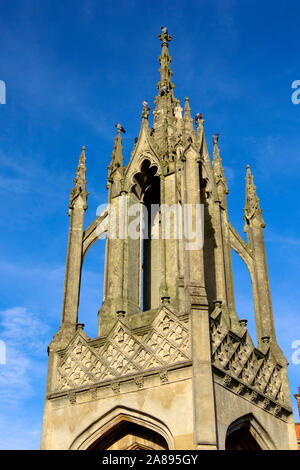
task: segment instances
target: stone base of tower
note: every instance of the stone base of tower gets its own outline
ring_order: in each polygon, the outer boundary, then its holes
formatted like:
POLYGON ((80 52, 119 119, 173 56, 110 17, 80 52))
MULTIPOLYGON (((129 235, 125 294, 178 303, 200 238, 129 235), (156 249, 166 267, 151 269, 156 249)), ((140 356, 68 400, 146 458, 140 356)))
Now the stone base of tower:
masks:
MULTIPOLYGON (((196 450, 194 435, 194 418, 192 372, 191 365, 179 368, 149 375, 140 380, 132 378, 122 382, 76 391, 60 396, 53 396, 46 401, 43 435, 41 449, 102 450, 106 449, 117 450, 140 450, 144 449, 155 450, 196 450)), ((271 411, 267 411, 222 386, 218 378, 214 381, 215 395, 217 439, 217 448, 206 444, 198 445, 196 449, 211 449, 228 450, 243 449, 254 450, 259 449, 266 450, 297 449, 293 419, 275 417, 271 411)))
POLYGON ((246 371, 259 366, 251 378, 246 374, 234 374, 238 369, 234 355, 224 325, 212 323, 212 358, 208 368, 212 371, 213 387, 204 379, 199 389, 199 377, 207 377, 207 363, 192 360, 191 315, 177 315, 167 306, 162 306, 150 324, 131 329, 122 320, 118 319, 108 336, 90 339, 79 327, 67 347, 50 351, 48 379, 41 449, 110 449, 114 450, 139 449, 199 450, 204 449, 297 449, 292 411, 284 401, 282 382, 277 373, 276 364, 270 362, 269 352, 260 352, 252 347, 243 334, 234 336, 234 349, 242 360, 242 355, 246 350, 248 359, 246 371), (262 376, 268 381, 268 387, 262 387, 262 376), (194 374, 197 366, 198 377, 194 374))
POLYGON ((129 448, 142 449, 194 449, 193 430, 193 410, 191 366, 157 373, 144 377, 143 380, 131 379, 117 383, 91 389, 68 396, 59 397, 48 400, 45 415, 45 431, 42 441, 41 449, 107 449, 124 450, 129 448))

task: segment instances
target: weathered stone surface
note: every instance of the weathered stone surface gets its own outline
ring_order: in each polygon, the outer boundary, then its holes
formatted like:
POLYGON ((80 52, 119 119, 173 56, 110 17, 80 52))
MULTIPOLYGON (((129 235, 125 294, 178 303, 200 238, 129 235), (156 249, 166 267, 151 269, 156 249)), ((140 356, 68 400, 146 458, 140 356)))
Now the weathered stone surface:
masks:
POLYGON ((287 363, 277 343, 274 324, 263 233, 264 223, 250 168, 247 168, 244 218, 247 244, 229 222, 227 203, 228 189, 218 145, 219 134, 213 136, 214 150, 211 164, 206 144, 203 113, 197 113, 195 130, 189 100, 185 99, 184 116, 179 100, 175 98, 170 66, 169 43, 172 39, 165 27, 161 33, 160 77, 155 103, 153 129, 149 128, 149 104, 143 101, 141 131, 135 142, 129 163, 125 167, 122 149, 122 127, 119 123, 107 176, 108 202, 117 215, 115 238, 107 236, 103 300, 99 313, 98 337, 92 339, 87 336, 77 318, 82 264, 85 255, 101 235, 110 233, 112 226, 108 208, 83 232, 83 222, 87 199, 85 172, 85 148, 81 153, 69 205, 70 222, 61 326, 49 346, 49 361, 41 449, 202 449, 295 449, 296 442, 287 371, 287 363), (248 267, 252 282, 257 332, 257 348, 247 331, 247 320, 236 313, 231 258, 231 249, 235 250, 248 267), (204 209, 204 245, 194 244, 192 250, 186 232, 188 221, 184 218, 179 222, 170 214, 170 235, 166 238, 162 207, 178 205, 182 208, 187 204, 192 207, 192 227, 196 224, 197 204, 202 204, 204 209), (154 204, 157 208, 154 219, 148 218, 148 239, 144 241, 141 218, 136 225, 136 238, 124 237, 124 229, 136 220, 131 211, 135 204, 150 209, 154 204), (122 221, 118 218, 123 210, 126 215, 122 221), (175 226, 178 234, 181 230, 184 236, 175 236, 175 226))

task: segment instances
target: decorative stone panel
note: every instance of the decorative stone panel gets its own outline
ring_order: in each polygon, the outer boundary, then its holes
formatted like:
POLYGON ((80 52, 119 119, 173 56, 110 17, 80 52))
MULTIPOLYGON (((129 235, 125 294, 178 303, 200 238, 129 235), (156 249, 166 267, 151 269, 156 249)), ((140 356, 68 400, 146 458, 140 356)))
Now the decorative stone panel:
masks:
POLYGON ((222 313, 219 313, 215 319, 212 314, 211 323, 212 365, 225 373, 223 384, 232 389, 233 383, 232 378, 236 379, 236 393, 243 394, 248 386, 252 393, 251 398, 255 403, 259 394, 268 397, 273 400, 284 404, 284 401, 281 372, 282 367, 274 361, 270 348, 265 353, 255 348, 248 332, 246 328, 241 328, 240 335, 238 335, 229 329, 222 317, 222 313))
MULTIPOLYGON (((143 372, 157 369, 162 371, 167 367, 186 362, 191 359, 188 319, 180 320, 167 309, 162 309, 149 329, 133 333, 119 320, 107 338, 98 345, 93 342, 93 346, 89 345, 89 340, 82 334, 78 332, 64 352, 60 354, 61 358, 58 366, 57 373, 56 392, 114 380, 118 378, 133 375, 141 376, 143 372)), ((138 387, 143 387, 142 378, 138 378, 138 387)))

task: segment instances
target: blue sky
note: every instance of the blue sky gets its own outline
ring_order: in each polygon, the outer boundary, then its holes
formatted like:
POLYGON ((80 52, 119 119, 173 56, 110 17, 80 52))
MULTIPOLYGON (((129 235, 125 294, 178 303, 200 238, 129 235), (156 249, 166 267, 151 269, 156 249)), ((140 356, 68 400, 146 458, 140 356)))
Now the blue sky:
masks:
MULTIPOLYGON (((125 128, 124 155, 127 162, 140 126, 141 102, 145 99, 153 106, 158 78, 160 44, 157 37, 161 25, 167 25, 173 40, 170 46, 175 94, 183 104, 185 96, 189 96, 192 113, 204 112, 206 136, 211 152, 211 135, 220 132, 220 148, 230 191, 228 201, 231 222, 242 235, 246 163, 251 165, 267 226, 265 232, 270 279, 278 341, 291 362, 292 342, 300 338, 299 306, 300 246, 299 166, 300 162, 300 105, 291 104, 292 82, 300 79, 299 42, 300 3, 296 1, 277 2, 266 0, 186 0, 167 2, 152 0, 120 0, 24 1, 0 2, 0 80, 5 81, 7 89, 6 105, 0 105, 0 195, 1 199, 0 262, 0 338, 7 344, 7 364, 0 367, 0 449, 35 449, 39 447, 47 366, 47 346, 60 323, 68 224, 67 209, 69 196, 81 146, 86 145, 89 207, 86 213, 86 226, 95 218, 97 206, 106 202, 106 176, 115 134, 114 122, 121 122, 125 128)), ((88 254, 84 264, 79 319, 86 324, 86 333, 96 337, 97 310, 101 304, 104 243, 100 240, 88 254)), ((254 318, 250 279, 245 266, 233 255, 237 310, 241 318, 248 318, 253 331, 254 318)), ((296 393, 300 382, 300 365, 291 364, 289 370, 292 394, 296 393)))

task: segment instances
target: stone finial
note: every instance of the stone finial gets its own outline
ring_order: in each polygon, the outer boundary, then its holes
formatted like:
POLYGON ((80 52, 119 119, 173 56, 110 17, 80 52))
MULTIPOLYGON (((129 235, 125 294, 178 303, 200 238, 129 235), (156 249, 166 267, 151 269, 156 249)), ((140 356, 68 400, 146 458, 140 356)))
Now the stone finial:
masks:
POLYGON ((149 115, 150 107, 147 101, 143 101, 142 106, 143 104, 142 114, 142 116, 141 114, 142 119, 148 119, 149 115))
POLYGON ((189 98, 187 97, 185 98, 184 113, 184 118, 183 116, 184 123, 184 127, 186 132, 190 133, 194 131, 193 120, 191 114, 191 109, 189 103, 189 98))
POLYGON ((195 117, 195 120, 197 127, 201 125, 203 125, 204 121, 204 117, 202 113, 197 113, 195 117))
POLYGON ((169 54, 168 48, 168 44, 172 38, 168 34, 167 28, 162 27, 162 32, 159 36, 162 42, 162 49, 161 54, 159 58, 160 66, 161 66, 159 71, 161 76, 160 82, 158 83, 158 87, 159 93, 158 97, 162 96, 169 95, 173 97, 173 90, 174 86, 171 80, 172 76, 172 72, 170 68, 171 58, 169 54))
POLYGON ((218 142, 220 134, 216 133, 218 134, 214 134, 213 137, 213 142, 214 146, 217 146, 218 144, 218 142))
POLYGON ((220 134, 214 134, 213 137, 213 159, 216 160, 221 160, 220 153, 218 145, 219 138, 220 134))
POLYGON ((108 173, 108 181, 113 182, 113 176, 116 170, 119 168, 123 169, 123 158, 122 149, 123 151, 121 132, 125 133, 125 129, 119 124, 114 125, 117 129, 117 134, 114 142, 113 151, 111 157, 111 161, 109 166, 108 167, 109 172, 108 173))
POLYGON ((126 132, 124 128, 120 123, 116 123, 115 126, 116 127, 118 132, 121 132, 125 134, 126 132))
POLYGON ((184 118, 187 119, 192 119, 191 116, 191 109, 189 103, 189 98, 187 97, 185 98, 184 113, 184 118))
POLYGON ((265 225, 262 215, 262 211, 259 204, 259 199, 256 192, 256 186, 254 185, 254 181, 252 173, 249 165, 247 165, 246 180, 246 200, 244 210, 244 218, 247 223, 249 223, 256 218, 260 223, 263 229, 265 225))
POLYGON ((168 33, 167 27, 161 26, 161 34, 157 36, 159 37, 159 38, 162 42, 162 47, 165 46, 169 47, 168 46, 168 44, 172 39, 172 38, 168 33))
MULTIPOLYGON (((85 146, 83 146, 79 158, 79 164, 77 167, 76 176, 74 179, 74 186, 70 193, 69 210, 73 209, 75 201, 80 195, 84 203, 83 207, 85 211, 87 208, 87 201, 88 193, 86 190, 86 181, 85 177, 86 173, 86 165, 85 146)), ((68 213, 70 216, 70 211, 68 213)))
POLYGON ((212 163, 216 182, 216 183, 218 187, 220 182, 224 188, 224 190, 222 188, 222 193, 225 189, 225 194, 228 194, 228 189, 226 181, 227 181, 224 175, 224 169, 222 165, 222 160, 220 156, 220 151, 218 145, 219 138, 220 134, 214 134, 213 137, 213 159, 212 163))

